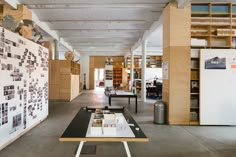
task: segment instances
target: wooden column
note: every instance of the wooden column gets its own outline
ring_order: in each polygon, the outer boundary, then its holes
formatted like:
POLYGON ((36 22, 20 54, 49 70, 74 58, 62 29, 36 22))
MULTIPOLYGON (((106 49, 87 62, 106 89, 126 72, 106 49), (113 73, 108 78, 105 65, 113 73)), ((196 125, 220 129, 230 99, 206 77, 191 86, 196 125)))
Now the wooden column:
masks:
POLYGON ((167 71, 168 75, 168 78, 164 78, 163 83, 163 100, 167 105, 168 124, 189 124, 189 118, 190 110, 189 112, 190 104, 190 32, 191 14, 191 10, 190 6, 186 6, 185 8, 181 9, 177 8, 177 4, 175 2, 171 2, 165 7, 163 14, 163 64, 167 65, 168 69, 167 71))

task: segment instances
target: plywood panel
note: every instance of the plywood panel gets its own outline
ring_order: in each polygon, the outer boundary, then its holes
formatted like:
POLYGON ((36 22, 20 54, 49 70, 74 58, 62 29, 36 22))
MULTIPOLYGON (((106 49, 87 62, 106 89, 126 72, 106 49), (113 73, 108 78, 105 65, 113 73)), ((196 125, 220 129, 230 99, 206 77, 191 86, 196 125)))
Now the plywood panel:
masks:
POLYGON ((168 110, 168 120, 169 124, 189 124, 190 102, 190 76, 191 78, 190 69, 190 31, 191 17, 190 6, 188 6, 183 9, 178 9, 175 2, 171 2, 164 10, 163 15, 163 62, 168 62, 169 68, 169 76, 168 80, 163 80, 163 101, 167 104, 168 110))
POLYGON ((60 100, 70 101, 71 100, 70 97, 71 99, 70 93, 68 93, 60 92, 60 100))
POLYGON ((49 99, 52 100, 58 100, 59 98, 59 85, 56 85, 50 84, 49 87, 50 88, 49 93, 49 99))
POLYGON ((180 9, 176 7, 176 2, 172 2, 168 4, 168 6, 164 9, 163 16, 163 36, 164 38, 163 43, 163 47, 174 46, 189 46, 190 44, 190 38, 191 18, 191 9, 190 5, 186 6, 184 9, 180 9))
POLYGON ((170 3, 170 38, 169 43, 170 41, 170 46, 190 46, 190 42, 191 42, 190 38, 191 34, 191 9, 190 5, 185 6, 184 9, 178 9, 176 3, 171 2, 173 3, 170 3))
POLYGON ((71 75, 62 75, 61 73, 60 78, 60 89, 69 89, 70 91, 71 85, 71 75))
POLYGON ((170 50, 170 71, 169 100, 169 104, 171 104, 169 107, 169 124, 173 123, 174 124, 178 122, 183 122, 181 123, 187 124, 189 121, 190 96, 190 52, 190 47, 171 47, 170 50))
POLYGON ((90 90, 94 89, 94 73, 95 69, 94 68, 90 68, 89 71, 89 88, 90 90))
POLYGON ((60 61, 53 60, 55 61, 50 61, 50 73, 49 71, 50 75, 50 81, 49 79, 50 83, 51 84, 59 84, 60 82, 60 61))
POLYGON ((79 92, 80 86, 80 76, 78 75, 71 75, 71 100, 78 96, 80 91, 79 92))

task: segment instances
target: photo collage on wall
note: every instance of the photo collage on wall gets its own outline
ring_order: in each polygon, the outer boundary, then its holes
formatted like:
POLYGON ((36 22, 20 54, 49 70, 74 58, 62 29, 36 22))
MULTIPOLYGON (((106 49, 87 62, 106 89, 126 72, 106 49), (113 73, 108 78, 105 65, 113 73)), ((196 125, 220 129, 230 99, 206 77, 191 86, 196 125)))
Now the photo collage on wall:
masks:
POLYGON ((25 129, 29 128, 46 118, 48 114, 48 49, 45 48, 33 42, 7 30, 1 27, 0 28, 0 74, 1 78, 0 85, 0 137, 0 147, 14 138, 25 131, 25 129))
POLYGON ((3 125, 7 124, 8 122, 8 103, 2 103, 0 106, 0 112, 1 110, 0 115, 0 126, 3 125))

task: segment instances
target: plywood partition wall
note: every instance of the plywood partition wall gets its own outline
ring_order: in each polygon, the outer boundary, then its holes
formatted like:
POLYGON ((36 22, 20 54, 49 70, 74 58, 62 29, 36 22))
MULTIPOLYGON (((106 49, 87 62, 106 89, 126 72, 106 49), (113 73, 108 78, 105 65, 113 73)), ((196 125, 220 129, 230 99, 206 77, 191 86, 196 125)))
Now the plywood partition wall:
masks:
POLYGON ((168 109, 168 124, 189 124, 190 92, 190 31, 191 15, 191 11, 190 6, 187 6, 183 9, 178 9, 176 4, 177 3, 173 2, 168 4, 164 10, 163 17, 163 63, 167 63, 165 64, 168 65, 168 78, 163 79, 163 100, 167 105, 168 109))
POLYGON ((113 60, 113 67, 122 67, 122 63, 124 63, 124 56, 90 56, 89 69, 89 89, 94 89, 94 72, 97 67, 97 69, 102 68, 106 67, 105 66, 105 62, 107 58, 112 58, 113 60))

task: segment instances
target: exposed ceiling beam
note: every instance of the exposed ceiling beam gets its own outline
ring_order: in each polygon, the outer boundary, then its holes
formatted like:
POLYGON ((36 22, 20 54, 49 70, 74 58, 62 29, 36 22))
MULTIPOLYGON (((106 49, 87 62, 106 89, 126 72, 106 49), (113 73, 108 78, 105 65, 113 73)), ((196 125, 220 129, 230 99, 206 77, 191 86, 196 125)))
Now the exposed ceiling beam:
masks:
POLYGON ((36 14, 32 11, 32 20, 42 29, 51 36, 55 39, 57 40, 65 47, 69 50, 74 52, 78 55, 80 55, 79 52, 75 51, 74 51, 73 47, 68 44, 63 38, 59 37, 59 36, 56 31, 51 30, 47 24, 48 23, 42 22, 41 22, 36 14))
POLYGON ((40 20, 45 22, 60 21, 68 21, 66 22, 73 21, 82 21, 80 20, 87 21, 131 21, 141 21, 139 20, 146 21, 153 21, 157 20, 161 12, 153 12, 146 10, 139 9, 135 10, 127 9, 113 9, 111 8, 107 9, 95 8, 91 9, 92 8, 88 9, 45 9, 35 10, 33 9, 35 13, 40 15, 40 20))
POLYGON ((82 8, 139 8, 144 9, 142 8, 152 9, 156 10, 156 8, 163 8, 166 4, 166 3, 148 4, 144 3, 142 4, 138 3, 134 3, 114 4, 84 4, 79 3, 75 4, 30 4, 27 6, 31 9, 59 9, 82 8))
POLYGON ((140 23, 144 23, 149 22, 149 23, 152 21, 142 20, 91 20, 93 19, 89 20, 83 20, 77 19, 79 20, 46 20, 43 22, 58 23, 65 23, 63 22, 68 23, 68 22, 71 23, 92 23, 90 22, 94 23, 98 23, 103 22, 108 23, 106 22, 111 23, 133 23, 135 24, 140 23))
POLYGON ((63 38, 68 42, 73 43, 88 42, 86 43, 93 42, 135 42, 139 39, 137 38, 111 38, 107 37, 95 38, 90 38, 87 37, 83 38, 63 38))
POLYGON ((40 5, 49 4, 88 4, 86 5, 93 4, 98 4, 96 5, 103 4, 160 4, 169 2, 169 0, 121 0, 117 1, 111 0, 88 0, 90 1, 86 0, 55 0, 51 1, 47 0, 40 0, 42 1, 36 0, 20 0, 20 2, 21 2, 28 5, 29 4, 42 4, 40 5))

